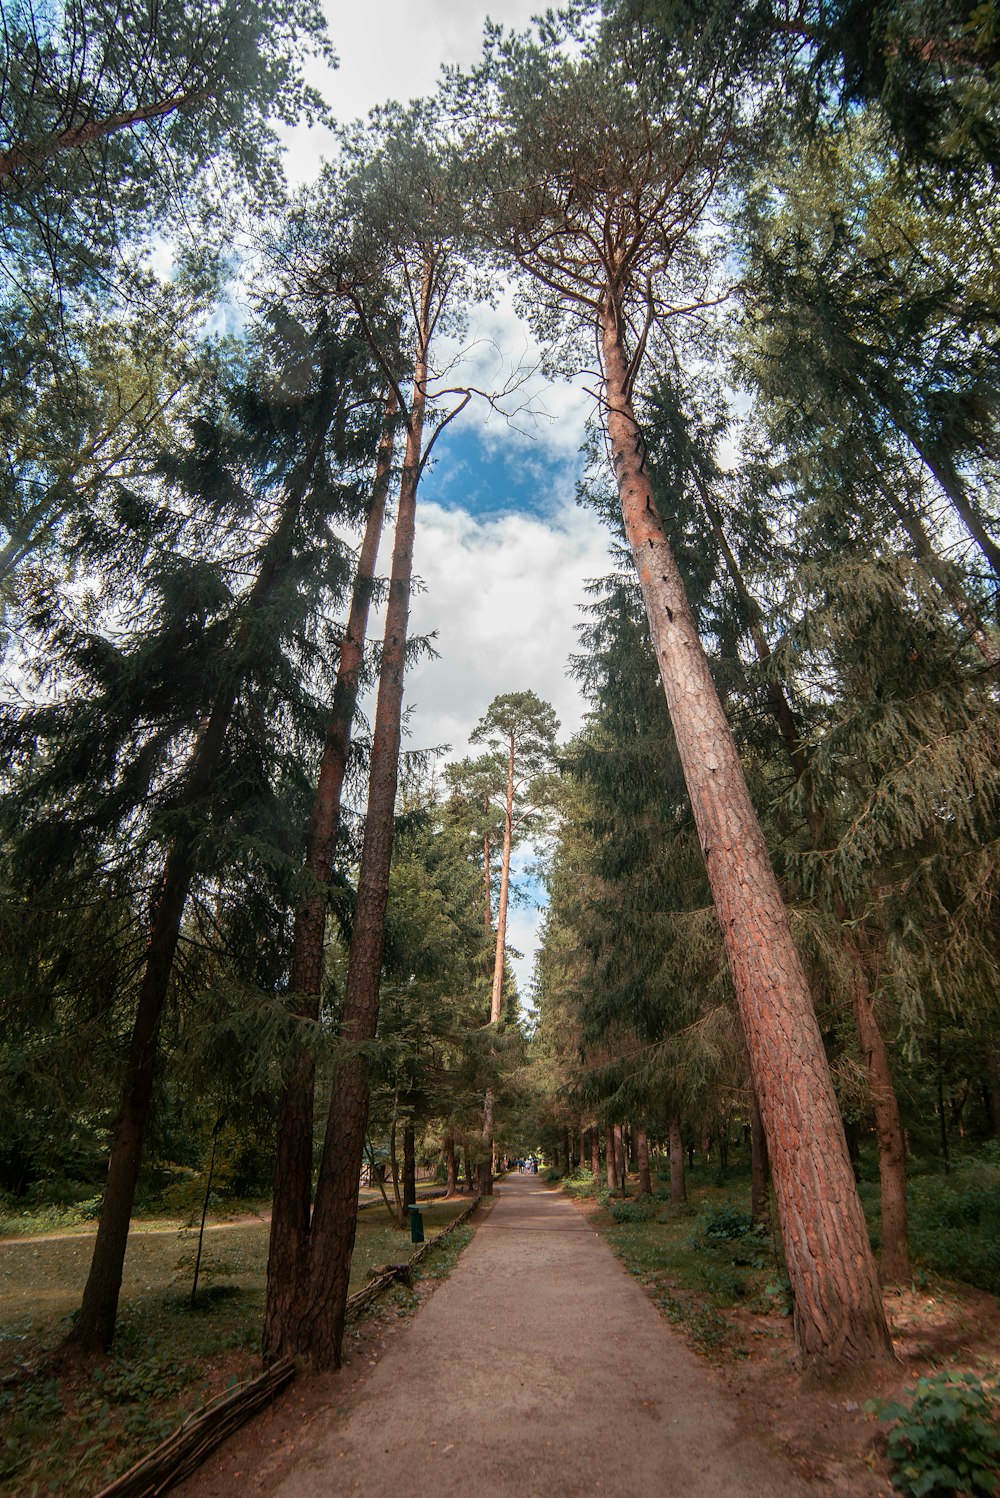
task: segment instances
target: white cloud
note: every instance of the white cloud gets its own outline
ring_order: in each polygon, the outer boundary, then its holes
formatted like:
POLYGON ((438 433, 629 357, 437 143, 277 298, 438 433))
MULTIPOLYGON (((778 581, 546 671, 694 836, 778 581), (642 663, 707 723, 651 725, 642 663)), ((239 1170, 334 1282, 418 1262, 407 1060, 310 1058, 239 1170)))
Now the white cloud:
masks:
MULTIPOLYGON (((469 753, 468 735, 496 695, 529 689, 555 707, 564 740, 580 727, 585 706, 567 669, 568 658, 578 647, 576 633, 586 580, 610 571, 607 534, 593 516, 578 509, 567 499, 563 512, 551 521, 515 513, 481 521, 465 512, 427 504, 419 508, 415 566, 427 590, 413 598, 413 632, 437 631, 438 660, 421 662, 407 676, 406 697, 412 706, 411 741, 415 746, 450 742, 454 758, 469 753)), ((511 910, 509 942, 525 954, 514 965, 522 998, 528 993, 542 914, 532 905, 511 910)))
POLYGON ((567 498, 563 512, 549 521, 517 512, 481 520, 461 510, 446 510, 432 503, 420 505, 414 566, 426 589, 412 600, 413 633, 436 631, 439 660, 419 662, 407 676, 406 696, 413 709, 410 734, 415 744, 451 743, 456 757, 468 752, 468 735, 496 694, 531 689, 555 708, 564 738, 580 727, 584 707, 575 683, 567 674, 567 658, 574 652, 585 580, 609 571, 606 533, 592 516, 579 510, 567 498))
MULTIPOLYGON (((341 0, 326 0, 325 7, 329 34, 340 63, 336 71, 314 65, 308 79, 319 90, 339 120, 347 122, 366 115, 372 108, 393 98, 404 102, 429 94, 436 86, 442 64, 470 67, 480 56, 484 23, 490 15, 511 29, 523 29, 541 8, 537 0, 500 0, 491 5, 480 0, 370 0, 360 5, 341 0)), ((287 148, 286 170, 294 185, 314 178, 322 155, 330 154, 332 137, 326 130, 299 127, 279 132, 287 148)))

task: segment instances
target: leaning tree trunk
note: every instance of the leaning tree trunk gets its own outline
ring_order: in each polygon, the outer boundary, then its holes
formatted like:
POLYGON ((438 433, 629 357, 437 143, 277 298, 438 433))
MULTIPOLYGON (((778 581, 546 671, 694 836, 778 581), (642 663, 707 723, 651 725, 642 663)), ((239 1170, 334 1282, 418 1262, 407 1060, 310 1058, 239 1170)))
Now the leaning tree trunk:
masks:
POLYGON ((394 825, 417 494, 420 469, 427 374, 426 347, 422 339, 415 371, 399 500, 370 766, 368 802, 340 1036, 341 1057, 336 1067, 310 1232, 308 1281, 300 1286, 288 1331, 279 1339, 323 1368, 340 1365, 352 1252, 356 1231, 359 1182, 370 1096, 367 1064, 361 1048, 376 1035, 394 825))
MULTIPOLYGON (((290 987, 295 1014, 313 1028, 319 1022, 327 903, 340 820, 341 797, 363 664, 369 612, 391 472, 397 402, 393 391, 386 397, 386 412, 367 520, 359 556, 348 621, 342 644, 314 803, 310 819, 304 868, 311 884, 295 912, 290 987)), ((308 1243, 312 1180, 315 1059, 308 1044, 298 1054, 280 1100, 269 1248, 264 1334, 265 1356, 268 1360, 286 1355, 282 1332, 288 1328, 300 1278, 308 1272, 308 1243)))
MULTIPOLYGON (((881 1191, 882 1247, 879 1269, 883 1283, 899 1283, 909 1279, 905 1142, 888 1054, 875 1011, 864 955, 852 935, 848 909, 839 891, 834 891, 833 904, 856 967, 852 985, 852 1004, 860 1044, 866 1059, 878 1142, 881 1191)), ((699 485, 702 499, 751 630, 758 659, 765 666, 772 654, 764 633, 761 611, 743 578, 727 539, 720 512, 703 485, 699 485)), ((808 786, 810 775, 809 756, 789 701, 780 682, 772 679, 768 684, 769 702, 795 778, 808 786)), ((806 815, 814 847, 824 847, 827 831, 827 816, 821 807, 811 804, 806 815)), ((911 513, 912 533, 926 562, 931 563, 934 555, 917 517, 911 513)), ((886 499, 907 524, 907 512, 883 489, 886 499)))
POLYGON ((114 1127, 106 1182, 91 1265, 78 1318, 67 1340, 86 1351, 106 1350, 113 1340, 126 1250, 146 1128, 151 1108, 160 1030, 186 903, 196 869, 199 826, 196 808, 210 790, 220 764, 238 693, 249 665, 245 657, 253 617, 269 599, 283 575, 292 550, 300 506, 324 444, 335 405, 331 402, 304 458, 302 468, 291 485, 247 600, 246 617, 233 644, 233 667, 220 690, 192 752, 184 791, 185 829, 174 838, 160 874, 124 1077, 121 1106, 114 1127))
POLYGON ((880 1292, 822 1040, 807 983, 732 736, 703 651, 684 585, 660 519, 628 390, 626 360, 617 318, 609 301, 601 328, 606 397, 606 421, 628 539, 638 572, 663 685, 744 1026, 753 1077, 767 1131, 775 1189, 794 1304, 794 1324, 799 1361, 808 1371, 831 1373, 846 1366, 890 1360, 893 1355, 880 1292))

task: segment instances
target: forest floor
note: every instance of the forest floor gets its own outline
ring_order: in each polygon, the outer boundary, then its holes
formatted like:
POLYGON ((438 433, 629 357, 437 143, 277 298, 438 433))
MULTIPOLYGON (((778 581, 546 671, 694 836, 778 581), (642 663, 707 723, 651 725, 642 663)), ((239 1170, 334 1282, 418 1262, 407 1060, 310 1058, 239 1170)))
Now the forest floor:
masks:
POLYGON ((488 1494, 504 1498, 568 1498, 584 1494, 639 1498, 671 1492, 685 1498, 798 1498, 829 1491, 789 1458, 762 1419, 716 1369, 695 1355, 613 1257, 582 1211, 538 1177, 513 1175, 501 1184, 484 1220, 450 1276, 414 1319, 372 1330, 339 1373, 297 1383, 275 1407, 235 1437, 178 1491, 186 1498, 224 1498, 237 1488, 248 1498, 310 1498, 318 1494, 407 1492, 417 1498, 488 1494))

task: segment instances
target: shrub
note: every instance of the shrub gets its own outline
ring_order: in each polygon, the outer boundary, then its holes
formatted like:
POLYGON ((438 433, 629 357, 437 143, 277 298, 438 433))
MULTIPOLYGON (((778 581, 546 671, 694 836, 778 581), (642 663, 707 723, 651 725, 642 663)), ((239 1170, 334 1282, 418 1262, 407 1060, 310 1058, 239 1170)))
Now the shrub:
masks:
POLYGON ((615 1222, 622 1223, 650 1221, 656 1217, 660 1205, 654 1197, 646 1196, 635 1199, 608 1198, 607 1209, 615 1222))
POLYGON ((1000 1486, 1000 1435, 994 1419, 992 1392, 972 1373, 943 1372, 917 1380, 909 1406, 896 1402, 870 1401, 866 1407, 878 1414, 881 1421, 893 1423, 887 1438, 887 1453, 894 1466, 893 1483, 910 1498, 943 1498, 947 1495, 993 1495, 1000 1486))

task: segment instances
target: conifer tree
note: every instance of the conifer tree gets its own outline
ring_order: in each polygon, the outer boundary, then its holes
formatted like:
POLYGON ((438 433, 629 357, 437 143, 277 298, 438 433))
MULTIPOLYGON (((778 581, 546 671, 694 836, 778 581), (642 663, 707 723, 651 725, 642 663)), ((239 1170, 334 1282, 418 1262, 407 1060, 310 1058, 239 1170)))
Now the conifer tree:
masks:
POLYGON ((697 91, 678 75, 668 111, 661 80, 652 98, 638 38, 623 55, 597 42, 580 42, 572 58, 520 38, 493 45, 480 76, 480 132, 488 138, 483 167, 500 185, 490 198, 494 241, 532 282, 548 317, 573 315, 597 343, 603 379, 602 414, 621 499, 623 520, 642 588, 662 679, 742 1015, 757 1095, 764 1116, 793 1294, 798 1353, 805 1368, 824 1371, 891 1358, 891 1345, 837 1105, 808 986, 728 725, 712 681, 681 576, 658 513, 632 397, 651 340, 666 326, 678 327, 685 310, 712 300, 708 272, 694 231, 723 171, 732 126, 709 86, 697 91))
MULTIPOLYGON (((45 850, 37 841, 54 817, 71 815, 68 845, 96 827, 115 837, 127 831, 145 797, 144 858, 162 859, 150 891, 147 948, 137 964, 135 1014, 92 1268, 72 1340, 85 1349, 107 1346, 113 1336, 122 1264, 156 1068, 157 1042, 188 894, 233 809, 232 791, 246 788, 247 765, 235 749, 234 715, 254 681, 265 679, 272 697, 300 692, 283 652, 298 641, 326 586, 343 584, 342 553, 329 547, 329 520, 357 502, 340 466, 363 450, 365 428, 356 418, 358 390, 366 387, 365 361, 340 328, 322 323, 311 337, 286 324, 284 370, 262 369, 243 391, 229 392, 229 413, 198 418, 198 444, 190 456, 165 456, 164 471, 194 502, 179 529, 186 543, 207 540, 211 508, 230 525, 272 501, 275 520, 256 556, 257 577, 249 590, 226 597, 225 573, 250 559, 208 553, 163 558, 161 566, 171 605, 122 648, 95 632, 61 640, 63 669, 90 677, 89 691, 76 701, 9 719, 12 743, 29 751, 15 794, 38 809, 32 857, 44 867, 45 850), (280 377, 288 371, 289 348, 296 365, 313 367, 297 395, 280 377), (41 770, 31 747, 48 735, 53 751, 41 770)), ((124 570, 129 547, 140 556, 150 541, 139 529, 141 519, 159 520, 157 500, 125 512, 133 530, 113 543, 105 517, 99 510, 84 529, 91 555, 124 570)))

